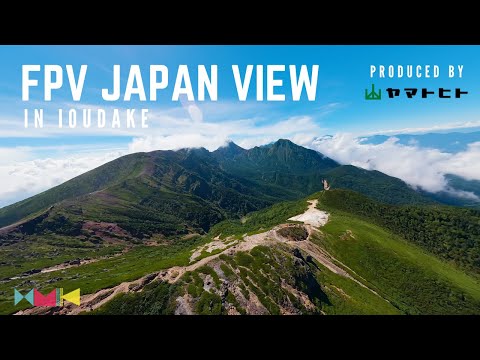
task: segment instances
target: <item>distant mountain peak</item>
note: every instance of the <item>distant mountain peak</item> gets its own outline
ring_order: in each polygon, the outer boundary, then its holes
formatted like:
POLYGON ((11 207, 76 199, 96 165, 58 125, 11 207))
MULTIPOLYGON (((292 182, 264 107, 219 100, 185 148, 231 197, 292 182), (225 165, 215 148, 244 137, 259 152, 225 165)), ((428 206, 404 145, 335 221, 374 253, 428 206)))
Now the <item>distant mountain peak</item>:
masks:
POLYGON ((287 139, 279 139, 275 141, 274 141, 261 145, 255 146, 255 148, 266 148, 279 147, 300 146, 287 139))
POLYGON ((245 149, 241 147, 231 140, 228 140, 225 146, 223 146, 223 148, 236 149, 238 149, 245 150, 245 149))
POLYGON ((300 146, 294 143, 290 140, 286 139, 278 139, 277 141, 273 143, 273 145, 282 146, 300 146))
POLYGON ((229 157, 233 157, 243 153, 247 151, 247 150, 239 146, 232 141, 230 140, 223 146, 218 148, 217 150, 213 151, 213 154, 217 156, 229 157))
MULTIPOLYGON (((379 173, 342 165, 314 150, 300 146, 287 139, 281 139, 269 145, 256 147, 246 150, 231 141, 211 153, 205 147, 131 154, 114 160, 36 196, 0 209, 0 227, 11 224, 55 204, 64 204, 65 199, 79 207, 97 206, 95 194, 102 193, 104 210, 114 212, 126 202, 134 207, 145 206, 157 213, 162 208, 175 218, 178 204, 183 204, 186 196, 192 205, 204 208, 204 201, 210 202, 209 215, 205 218, 201 216, 194 221, 204 230, 223 215, 223 210, 240 215, 282 199, 291 199, 309 194, 323 189, 321 179, 326 179, 335 188, 347 188, 368 194, 377 199, 406 204, 412 199, 419 203, 423 200, 423 195, 416 193, 400 180, 379 173), (188 198, 193 194, 202 200, 188 198)), ((180 223, 172 220, 172 229, 177 229, 180 223)), ((144 213, 136 210, 140 220, 144 213)))
POLYGON ((188 154, 193 154, 191 153, 198 154, 207 154, 210 152, 204 147, 191 147, 187 148, 182 148, 176 151, 178 152, 188 154))

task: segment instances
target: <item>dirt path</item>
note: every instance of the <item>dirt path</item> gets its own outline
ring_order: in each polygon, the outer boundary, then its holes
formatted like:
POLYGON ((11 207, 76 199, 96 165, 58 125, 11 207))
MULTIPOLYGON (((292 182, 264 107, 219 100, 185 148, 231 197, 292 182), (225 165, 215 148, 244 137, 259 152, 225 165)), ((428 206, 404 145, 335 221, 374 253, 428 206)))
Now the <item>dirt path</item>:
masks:
POLYGON ((72 264, 72 262, 68 263, 64 263, 46 268, 42 269, 40 273, 46 273, 67 269, 72 267, 76 267, 96 262, 100 260, 101 259, 88 259, 84 260, 79 260, 78 263, 74 261, 72 264))
POLYGON ((202 252, 212 253, 213 251, 226 249, 227 248, 239 242, 237 240, 231 241, 229 241, 229 238, 222 240, 221 241, 219 236, 217 236, 211 242, 197 248, 192 254, 190 258, 190 262, 193 262, 202 255, 202 252))
POLYGON ((316 208, 318 203, 318 199, 313 200, 309 200, 310 205, 308 206, 308 210, 304 213, 287 219, 293 221, 298 221, 302 222, 307 225, 310 225, 315 227, 319 227, 323 226, 328 222, 329 214, 316 208))
MULTIPOLYGON (((278 230, 290 224, 281 224, 272 229, 262 233, 246 236, 233 246, 227 247, 220 253, 209 256, 187 266, 177 266, 153 273, 136 280, 122 283, 111 288, 99 290, 95 293, 81 296, 81 306, 76 306, 67 302, 63 308, 46 308, 36 307, 17 312, 15 315, 40 314, 60 314, 73 315, 85 311, 95 310, 114 298, 118 294, 130 292, 138 292, 154 280, 175 283, 188 271, 193 271, 224 254, 232 255, 238 252, 249 251, 259 245, 271 245, 283 243, 293 248, 297 248, 302 250, 328 269, 334 273, 347 278, 355 282, 380 297, 380 295, 353 277, 344 268, 351 270, 321 248, 309 240, 311 234, 328 221, 328 213, 316 209, 317 200, 311 200, 308 210, 303 214, 291 218, 288 220, 303 221, 309 233, 309 239, 302 241, 289 241, 278 234, 278 230)), ((204 250, 204 245, 198 249, 204 250)), ((220 244, 213 247, 218 249, 220 244)), ((200 250, 196 249, 195 254, 200 250)), ((214 242, 219 241, 215 238, 214 242)))
POLYGON ((16 276, 10 278, 2 282, 7 282, 13 280, 21 279, 30 277, 37 274, 53 272, 68 269, 73 267, 77 267, 88 264, 96 262, 102 259, 99 258, 93 259, 77 260, 67 261, 63 263, 49 267, 41 269, 40 271, 36 270, 32 270, 31 273, 26 273, 16 276))
POLYGON ((220 255, 220 253, 202 259, 192 265, 181 267, 176 266, 159 272, 152 273, 134 281, 124 282, 111 288, 99 290, 95 293, 81 296, 81 305, 79 306, 67 303, 61 308, 50 308, 36 307, 17 312, 15 315, 53 314, 75 315, 85 311, 91 311, 98 308, 114 298, 118 294, 130 292, 137 292, 143 290, 143 288, 154 280, 165 281, 170 283, 174 283, 179 280, 184 273, 188 271, 193 271, 206 264, 220 255))
POLYGON ((13 280, 27 278, 40 273, 48 273, 67 269, 81 266, 97 262, 97 261, 104 260, 116 257, 123 255, 130 250, 130 248, 126 248, 119 252, 112 255, 102 256, 98 258, 90 259, 85 259, 81 260, 79 259, 70 261, 66 261, 63 263, 41 269, 40 271, 36 270, 30 273, 26 273, 16 276, 10 278, 6 280, 0 281, 3 283, 13 280))
POLYGON ((118 294, 130 292, 136 292, 140 291, 147 285, 155 280, 173 283, 177 282, 186 271, 193 271, 213 260, 217 258, 224 253, 232 254, 239 251, 247 251, 253 249, 255 246, 275 242, 268 234, 272 234, 273 230, 268 231, 268 232, 245 237, 243 241, 238 244, 224 250, 223 252, 206 257, 190 265, 181 267, 176 266, 157 272, 147 275, 139 279, 128 282, 124 282, 111 288, 99 290, 95 293, 81 296, 81 305, 79 306, 67 303, 61 308, 50 308, 36 307, 17 312, 15 315, 52 314, 74 315, 84 311, 90 311, 95 310, 114 298, 118 294))

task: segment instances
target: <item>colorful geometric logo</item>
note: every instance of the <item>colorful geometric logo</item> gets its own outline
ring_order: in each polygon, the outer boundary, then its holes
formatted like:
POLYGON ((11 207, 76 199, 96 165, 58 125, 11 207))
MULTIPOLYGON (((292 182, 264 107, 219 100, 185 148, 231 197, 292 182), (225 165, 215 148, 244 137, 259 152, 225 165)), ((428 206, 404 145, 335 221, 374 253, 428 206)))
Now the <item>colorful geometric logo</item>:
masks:
POLYGON ((77 289, 67 294, 63 294, 63 288, 59 288, 52 290, 48 295, 44 295, 36 289, 32 289, 24 295, 20 293, 17 289, 14 289, 14 305, 17 305, 20 301, 24 299, 28 301, 32 306, 51 306, 49 307, 58 306, 63 306, 63 302, 64 300, 79 306, 80 304, 80 289, 77 289))

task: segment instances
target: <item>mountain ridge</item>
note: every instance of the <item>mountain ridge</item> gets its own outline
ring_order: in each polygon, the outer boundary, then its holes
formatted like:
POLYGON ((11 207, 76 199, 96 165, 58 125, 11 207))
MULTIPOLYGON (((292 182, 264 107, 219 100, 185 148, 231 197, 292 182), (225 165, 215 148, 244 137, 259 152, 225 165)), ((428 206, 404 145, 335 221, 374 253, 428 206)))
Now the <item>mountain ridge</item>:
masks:
MULTIPOLYGON (((147 184, 153 189, 158 188, 164 192, 189 194, 214 203, 218 211, 232 211, 240 216, 246 212, 256 210, 272 204, 276 201, 299 198, 322 188, 321 181, 324 176, 330 176, 336 181, 338 169, 343 169, 341 177, 350 174, 350 180, 342 185, 358 191, 367 191, 365 186, 359 185, 360 179, 354 179, 360 172, 353 167, 345 167, 316 151, 299 146, 286 139, 281 139, 272 144, 247 150, 231 142, 226 146, 211 152, 203 148, 188 148, 175 151, 169 150, 158 150, 146 153, 139 153, 127 155, 114 160, 66 182, 32 197, 0 209, 0 227, 9 225, 60 202, 112 189, 125 193, 125 187, 138 186, 143 188, 147 184)), ((384 175, 373 175, 369 172, 371 178, 381 179, 382 183, 396 184, 397 192, 403 194, 396 199, 395 195, 390 198, 382 189, 372 194, 379 200, 408 202, 410 198, 417 202, 427 202, 426 198, 418 194, 401 181, 384 175)), ((111 190, 110 195, 116 196, 111 190)))
MULTIPOLYGON (((83 297, 81 306, 70 304, 52 309, 35 307, 17 312, 17 314, 77 314, 87 312, 91 314, 182 314, 227 315, 250 314, 256 315, 307 314, 478 314, 480 310, 479 262, 465 272, 462 264, 452 264, 447 258, 453 254, 464 254, 475 262, 471 249, 479 249, 479 211, 441 206, 388 206, 372 200, 358 193, 346 190, 319 191, 297 201, 278 203, 268 208, 249 214, 245 219, 224 221, 214 226, 207 236, 207 241, 182 250, 184 256, 168 262, 162 261, 162 256, 154 255, 158 264, 143 260, 150 254, 181 245, 179 241, 165 246, 147 248, 141 258, 132 258, 125 254, 123 261, 100 260, 99 265, 87 264, 63 271, 61 276, 66 276, 89 295, 83 297), (432 243, 433 248, 413 236, 422 231, 433 239, 446 232, 446 238, 432 243), (462 233, 471 235, 472 245, 470 250, 463 247, 462 237, 451 236, 462 233), (118 276, 134 265, 144 270, 136 275, 127 273, 127 278, 118 276), (117 269, 115 278, 109 279, 104 271, 94 272, 98 269, 117 269), (443 252, 445 240, 453 247, 450 254, 443 252), (424 215, 420 220, 416 216, 416 211, 423 211, 424 215), (382 227, 377 220, 385 220, 382 227)), ((37 281, 63 283, 57 278, 46 274, 30 276, 37 281)), ((18 311, 12 304, 0 301, 0 311, 7 312, 18 311)))

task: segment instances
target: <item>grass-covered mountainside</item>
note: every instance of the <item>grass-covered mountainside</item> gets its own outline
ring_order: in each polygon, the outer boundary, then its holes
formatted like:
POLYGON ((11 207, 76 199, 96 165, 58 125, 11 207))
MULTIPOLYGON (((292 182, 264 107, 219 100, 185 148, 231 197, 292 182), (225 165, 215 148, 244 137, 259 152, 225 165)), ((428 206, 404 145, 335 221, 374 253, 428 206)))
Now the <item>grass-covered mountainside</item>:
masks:
POLYGON ((379 225, 401 236, 407 240, 420 246, 426 250, 449 262, 480 274, 480 211, 446 206, 394 206, 377 202, 352 191, 337 190, 329 193, 322 199, 322 203, 328 208, 333 208, 362 218, 379 225))
POLYGON ((63 200, 73 198, 100 190, 121 182, 129 178, 134 178, 140 174, 145 167, 148 157, 146 154, 135 154, 125 156, 104 165, 97 169, 90 171, 62 184, 40 194, 0 209, 0 227, 11 224, 23 218, 31 215, 54 204, 63 200))
POLYGON ((35 287, 45 291, 62 286, 66 292, 80 287, 82 294, 89 294, 84 308, 49 309, 53 312, 86 311, 121 313, 323 314, 350 313, 480 313, 479 262, 479 215, 477 211, 438 205, 397 179, 378 172, 340 165, 319 153, 282 139, 273 144, 246 150, 232 143, 213 152, 201 148, 134 154, 120 158, 36 196, 0 210, 0 313, 12 313, 28 306, 24 302, 15 307, 12 300, 12 289, 26 290, 35 287), (329 213, 328 223, 319 229, 287 219, 305 212, 310 199, 318 200, 318 208, 329 213), (327 178, 333 190, 321 192, 323 178, 327 178))
MULTIPOLYGON (((443 260, 443 256, 436 256, 437 248, 443 248, 445 239, 439 239, 436 245, 426 248, 414 238, 402 235, 404 230, 380 225, 376 216, 364 216, 362 202, 375 213, 375 208, 384 206, 353 192, 333 190, 312 195, 307 199, 319 199, 317 208, 329 211, 329 223, 305 237, 305 227, 299 225, 278 228, 273 226, 288 222, 288 216, 305 208, 306 200, 301 200, 286 206, 280 204, 252 214, 242 221, 223 222, 214 227, 211 235, 228 241, 241 238, 239 247, 253 239, 246 234, 253 234, 254 240, 266 232, 272 239, 245 251, 237 251, 233 246, 196 269, 184 272, 177 281, 153 281, 141 291, 117 295, 93 313, 106 314, 286 314, 480 314, 480 287, 479 266, 474 264, 467 270, 443 260), (346 273, 332 271, 331 266, 337 266, 346 273), (347 205, 352 201, 352 209, 347 205), (296 210, 289 212, 288 207, 296 210)), ((429 212, 422 223, 417 222, 412 207, 388 206, 389 211, 397 211, 408 221, 404 223, 410 233, 421 232, 434 226, 442 219, 446 220, 452 209, 445 207, 416 207, 417 212, 429 212)), ((460 224, 456 218, 449 224, 451 243, 455 242, 455 232, 460 234, 464 225, 479 228, 480 213, 471 212, 460 224)), ((475 249, 480 248, 480 239, 477 232, 471 236, 475 249)), ((469 249, 459 247, 458 253, 468 257, 469 249)))
POLYGON ((394 204, 421 203, 432 203, 431 199, 413 190, 401 180, 389 176, 377 171, 369 171, 348 165, 343 166, 318 152, 298 146, 287 140, 280 140, 267 146, 256 147, 249 150, 245 150, 230 142, 227 147, 216 150, 213 154, 223 169, 232 174, 250 179, 259 185, 270 186, 274 185, 289 193, 293 192, 297 197, 304 196, 322 189, 321 179, 327 178, 332 187, 350 189, 364 194, 380 201, 394 204))
MULTIPOLYGON (((0 226, 9 225, 26 217, 33 217, 52 206, 41 229, 55 231, 61 222, 62 233, 79 235, 83 220, 116 223, 136 238, 144 238, 158 233, 166 236, 207 231, 213 225, 226 218, 239 217, 249 212, 260 209, 282 200, 296 199, 321 189, 321 180, 326 176, 334 186, 355 190, 379 200, 391 203, 422 203, 430 201, 413 190, 400 180, 375 171, 362 170, 352 166, 342 166, 317 152, 298 146, 287 140, 280 140, 273 144, 246 150, 232 143, 213 152, 202 149, 187 149, 176 151, 159 151, 129 155, 108 163, 47 191, 18 203, 0 209, 0 226)), ((40 229, 37 225, 33 232, 37 233, 40 229)))
MULTIPOLYGON (((10 291, 14 287, 24 291, 34 286, 46 290, 61 286, 67 291, 80 287, 83 294, 96 294, 82 298, 85 303, 81 308, 73 307, 46 309, 52 312, 81 312, 111 314, 480 314, 480 279, 478 265, 449 262, 438 251, 448 239, 452 245, 462 241, 463 227, 473 229, 469 241, 474 244, 469 248, 459 246, 455 252, 466 258, 480 243, 475 229, 480 222, 480 214, 470 209, 458 219, 452 211, 464 209, 435 206, 387 206, 350 191, 332 190, 314 194, 300 200, 279 203, 236 220, 232 219, 218 223, 205 235, 187 236, 146 246, 142 243, 133 246, 111 238, 105 247, 95 243, 88 249, 86 243, 67 236, 43 237, 39 244, 48 243, 50 250, 39 247, 36 254, 49 250, 35 264, 40 268, 60 263, 54 256, 75 256, 84 260, 87 256, 94 261, 56 271, 30 274, 0 282, 0 313, 9 313, 29 306, 13 306, 10 291), (321 228, 287 220, 306 211, 307 200, 318 200, 317 208, 328 213, 328 222, 321 228), (427 247, 407 234, 422 233, 438 225, 438 221, 448 221, 450 215, 449 238, 441 238, 427 247), (405 218, 404 227, 392 227, 378 220, 377 211, 397 212, 405 218), (422 222, 416 221, 415 213, 406 209, 429 213, 422 222), (64 250, 76 248, 76 252, 67 255, 64 250)), ((20 241, 7 247, 12 256, 28 245, 20 241)), ((22 268, 25 264, 19 258, 18 265, 22 268)))

